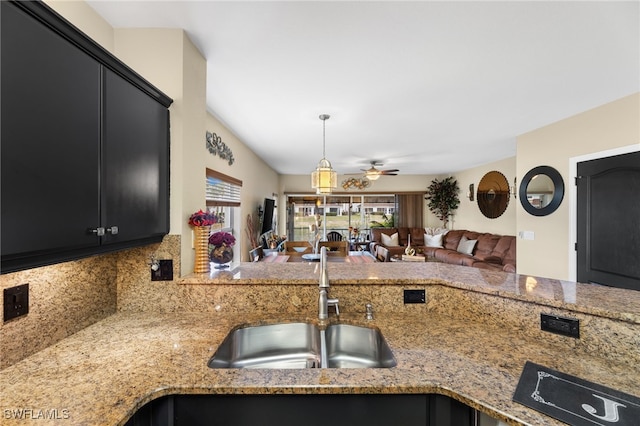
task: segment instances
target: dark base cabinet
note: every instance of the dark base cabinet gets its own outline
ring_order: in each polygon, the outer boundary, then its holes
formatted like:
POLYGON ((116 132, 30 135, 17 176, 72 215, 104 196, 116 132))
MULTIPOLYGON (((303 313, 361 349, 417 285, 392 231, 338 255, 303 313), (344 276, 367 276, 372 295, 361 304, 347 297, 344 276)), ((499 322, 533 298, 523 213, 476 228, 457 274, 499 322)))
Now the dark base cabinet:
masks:
POLYGON ((169 229, 169 107, 173 101, 74 27, 42 2, 0 1, 1 80, 0 116, 0 247, 1 251, 0 272, 5 273, 161 241, 169 229))
POLYGON ((164 397, 146 404, 127 422, 126 426, 206 426, 253 426, 257 425, 268 426, 360 426, 393 425, 414 426, 472 426, 474 415, 473 409, 453 399, 439 395, 387 394, 383 395, 375 394, 359 395, 348 394, 344 395, 177 395, 164 397))

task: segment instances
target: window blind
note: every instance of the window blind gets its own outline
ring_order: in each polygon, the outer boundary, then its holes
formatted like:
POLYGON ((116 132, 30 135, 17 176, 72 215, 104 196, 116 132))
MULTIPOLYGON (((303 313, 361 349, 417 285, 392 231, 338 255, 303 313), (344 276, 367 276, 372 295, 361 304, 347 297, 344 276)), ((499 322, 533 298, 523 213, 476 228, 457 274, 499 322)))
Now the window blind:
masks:
POLYGON ((230 206, 235 207, 240 206, 242 181, 215 171, 210 169, 206 169, 206 204, 208 207, 221 206, 230 206))

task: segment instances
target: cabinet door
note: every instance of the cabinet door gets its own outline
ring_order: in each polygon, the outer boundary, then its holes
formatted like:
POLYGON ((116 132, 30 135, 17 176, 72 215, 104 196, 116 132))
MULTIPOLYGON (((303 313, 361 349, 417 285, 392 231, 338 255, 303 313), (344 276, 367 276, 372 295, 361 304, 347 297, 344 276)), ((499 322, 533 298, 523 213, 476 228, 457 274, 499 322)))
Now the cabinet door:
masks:
POLYGON ((167 108, 112 71, 105 69, 104 80, 103 164, 102 201, 102 225, 108 230, 115 226, 119 229, 117 233, 107 232, 103 244, 132 241, 165 235, 168 231, 168 179, 169 121, 167 108))
POLYGON ((470 426, 474 424, 474 410, 470 407, 458 401, 443 395, 430 395, 429 404, 429 420, 428 424, 434 426, 470 426))
POLYGON ((1 242, 3 269, 29 252, 54 256, 59 253, 100 244, 97 236, 87 234, 87 229, 99 226, 100 71, 100 65, 62 37, 24 12, 13 4, 1 1, 1 146, 1 242))

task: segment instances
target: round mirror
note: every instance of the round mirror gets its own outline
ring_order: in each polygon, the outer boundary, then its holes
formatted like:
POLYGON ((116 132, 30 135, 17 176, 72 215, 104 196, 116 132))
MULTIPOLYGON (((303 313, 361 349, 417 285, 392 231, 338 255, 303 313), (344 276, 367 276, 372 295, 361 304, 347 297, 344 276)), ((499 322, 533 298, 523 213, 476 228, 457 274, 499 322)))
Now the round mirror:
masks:
POLYGON ((509 185, 507 180, 503 174, 497 171, 491 171, 484 175, 478 185, 477 196, 478 207, 486 218, 496 218, 500 216, 505 212, 508 205, 510 193, 509 192, 509 185))
POLYGON ((530 170, 524 177, 520 185, 519 191, 520 201, 524 209, 529 213, 536 216, 544 216, 552 213, 560 206, 564 193, 564 185, 562 177, 556 169, 548 166, 539 166, 530 170))

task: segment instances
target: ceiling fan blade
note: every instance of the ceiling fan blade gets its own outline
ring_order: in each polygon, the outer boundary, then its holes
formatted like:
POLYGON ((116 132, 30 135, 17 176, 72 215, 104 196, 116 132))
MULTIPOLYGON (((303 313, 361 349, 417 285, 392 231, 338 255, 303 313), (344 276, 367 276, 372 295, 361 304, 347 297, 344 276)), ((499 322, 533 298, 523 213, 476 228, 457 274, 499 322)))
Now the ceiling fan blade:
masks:
POLYGON ((380 173, 383 174, 389 174, 399 172, 399 169, 390 169, 388 170, 381 170, 380 173))

